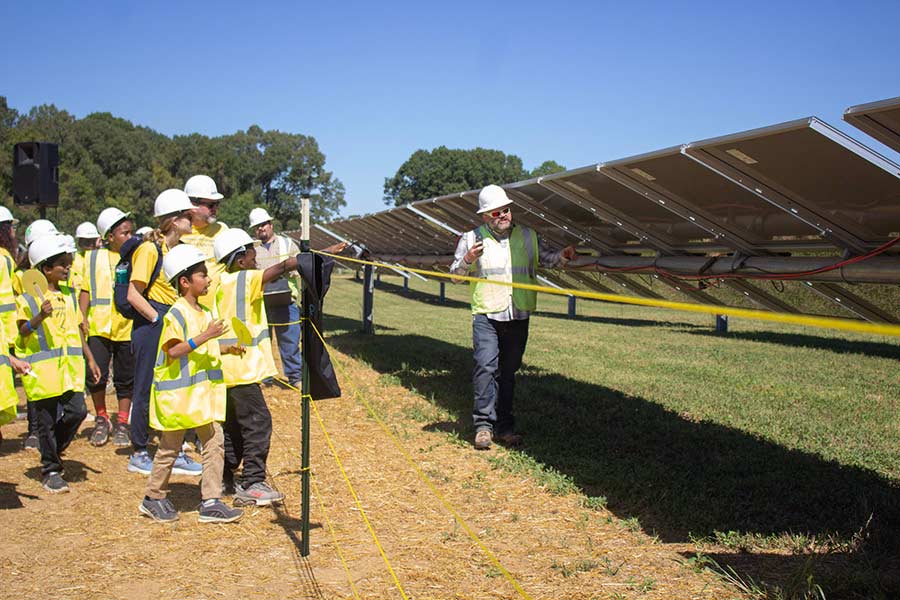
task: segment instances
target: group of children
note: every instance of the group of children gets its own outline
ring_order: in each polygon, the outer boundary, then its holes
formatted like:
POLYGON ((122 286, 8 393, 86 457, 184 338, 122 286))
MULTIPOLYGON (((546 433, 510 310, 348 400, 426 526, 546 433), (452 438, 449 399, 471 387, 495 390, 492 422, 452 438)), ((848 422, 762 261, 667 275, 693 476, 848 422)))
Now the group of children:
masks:
POLYGON ((256 269, 255 242, 244 230, 217 227, 211 258, 194 245, 181 242, 181 237, 192 233, 191 214, 206 199, 188 196, 183 190, 171 189, 160 194, 153 205, 158 227, 136 238, 129 214, 111 206, 99 214, 96 227, 85 223, 76 230, 77 244, 46 221, 34 221, 26 232, 28 263, 46 279, 46 292, 16 269, 17 222, 7 208, 0 207, 0 423, 15 419, 16 401, 12 372, 18 373, 28 401, 29 439, 34 435, 41 457, 43 487, 50 492, 68 492, 60 455, 72 441, 87 413, 83 391, 90 392, 96 416, 90 442, 102 446, 112 437, 116 446, 134 445, 127 470, 150 475, 139 511, 159 522, 175 521, 179 515, 166 496, 171 474, 201 474, 200 522, 234 522, 244 514, 237 506, 280 503, 285 497, 266 482, 266 466, 273 424, 260 384, 276 375, 263 296, 263 285, 297 268, 296 256, 263 270, 256 269), (114 424, 108 414, 105 400, 110 364, 119 407, 114 424), (198 437, 202 460, 200 466, 186 458, 182 449, 187 434, 198 437), (158 448, 152 459, 146 448, 151 428, 159 432, 158 448), (233 508, 223 503, 223 495, 234 494, 233 508), (210 267, 219 275, 211 290, 210 267), (123 304, 117 289, 121 288, 128 304, 123 304))

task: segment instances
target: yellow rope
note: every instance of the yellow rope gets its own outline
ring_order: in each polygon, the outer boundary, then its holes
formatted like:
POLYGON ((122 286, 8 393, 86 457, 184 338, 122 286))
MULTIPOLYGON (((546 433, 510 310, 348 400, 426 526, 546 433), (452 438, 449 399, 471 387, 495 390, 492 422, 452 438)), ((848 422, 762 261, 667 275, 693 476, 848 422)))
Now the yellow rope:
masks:
POLYGON ((320 426, 327 444, 329 447, 347 486, 376 546, 378 549, 393 579, 395 584, 404 600, 409 600, 402 585, 399 580, 371 524, 355 490, 345 470, 337 452, 325 427, 324 422, 319 413, 315 402, 310 395, 302 395, 302 391, 294 386, 279 379, 279 381, 291 389, 300 392, 303 398, 309 398, 310 402, 320 426))
MULTIPOLYGON (((355 397, 359 399, 366 407, 370 414, 388 436, 406 460, 412 467, 421 481, 426 484, 463 529, 488 558, 493 565, 499 570, 521 596, 527 600, 531 600, 531 598, 515 579, 502 565, 497 558, 480 539, 472 529, 440 492, 427 476, 421 470, 396 437, 390 430, 371 405, 359 391, 339 362, 335 361, 342 375, 352 388, 355 397)), ((311 326, 323 344, 328 346, 322 335, 315 326, 314 322, 310 321, 311 326)))
POLYGON ((318 251, 312 251, 319 254, 350 262, 403 270, 428 276, 459 281, 482 282, 562 296, 572 296, 603 301, 717 315, 725 315, 733 317, 822 328, 827 328, 864 333, 891 336, 900 336, 900 325, 863 322, 851 319, 782 313, 759 310, 668 301, 586 291, 573 289, 557 288, 528 284, 491 280, 461 275, 457 275, 397 265, 392 265, 339 256, 318 251))
POLYGON ((341 547, 337 540, 336 534, 333 527, 327 512, 321 495, 318 488, 315 478, 311 476, 311 481, 314 492, 319 502, 320 507, 339 557, 351 588, 354 598, 360 598, 348 566, 343 554, 341 547))

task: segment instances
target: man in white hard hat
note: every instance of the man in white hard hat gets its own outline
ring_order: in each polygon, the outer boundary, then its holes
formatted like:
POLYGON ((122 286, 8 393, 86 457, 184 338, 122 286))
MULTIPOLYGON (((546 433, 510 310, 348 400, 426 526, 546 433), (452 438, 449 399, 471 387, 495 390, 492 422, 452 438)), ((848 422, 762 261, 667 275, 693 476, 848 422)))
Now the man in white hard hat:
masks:
MULTIPOLYGON (((227 225, 218 221, 217 216, 218 207, 224 197, 218 190, 216 184, 212 178, 206 175, 193 175, 185 184, 184 191, 189 197, 194 208, 191 213, 192 227, 192 233, 182 236, 182 242, 190 244, 199 249, 205 256, 212 257, 214 253, 214 240, 223 231, 227 229, 227 225)), ((208 306, 212 305, 223 267, 212 258, 207 261, 207 268, 211 281, 208 293, 200 299, 201 304, 208 306)))
MULTIPOLYGON (((470 285, 473 320, 473 339, 475 366, 473 376, 474 398, 473 422, 475 431, 475 448, 482 451, 490 448, 492 441, 508 445, 520 445, 523 437, 516 432, 513 411, 515 374, 521 365, 528 337, 529 317, 536 307, 536 292, 512 287, 477 282, 470 285)), ((456 249, 450 273, 506 282, 536 285, 536 271, 539 266, 550 268, 564 265, 575 256, 575 248, 571 245, 558 252, 545 245, 533 229, 513 224, 510 198, 499 185, 487 185, 478 195, 478 212, 484 222, 481 226, 462 235, 456 249)))
MULTIPOLYGON (((264 298, 268 321, 273 324, 285 377, 291 385, 298 385, 302 375, 301 353, 299 346, 301 333, 299 299, 299 283, 296 271, 265 285, 264 298)), ((249 215, 250 227, 262 244, 256 248, 257 269, 264 270, 292 256, 296 256, 300 250, 296 243, 288 237, 274 234, 273 220, 265 208, 254 208, 249 215)))

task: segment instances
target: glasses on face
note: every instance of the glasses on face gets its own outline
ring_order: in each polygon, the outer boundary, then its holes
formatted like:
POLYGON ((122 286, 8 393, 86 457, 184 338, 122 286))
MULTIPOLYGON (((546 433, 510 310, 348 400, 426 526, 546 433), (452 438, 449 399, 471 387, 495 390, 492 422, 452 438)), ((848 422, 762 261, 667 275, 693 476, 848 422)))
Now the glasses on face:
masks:
POLYGON ((498 210, 492 211, 489 213, 492 218, 497 218, 504 215, 508 214, 510 212, 510 208, 509 207, 505 207, 503 208, 498 210))
POLYGON ((192 199, 191 202, 196 206, 204 206, 211 209, 218 208, 220 201, 212 201, 192 199))

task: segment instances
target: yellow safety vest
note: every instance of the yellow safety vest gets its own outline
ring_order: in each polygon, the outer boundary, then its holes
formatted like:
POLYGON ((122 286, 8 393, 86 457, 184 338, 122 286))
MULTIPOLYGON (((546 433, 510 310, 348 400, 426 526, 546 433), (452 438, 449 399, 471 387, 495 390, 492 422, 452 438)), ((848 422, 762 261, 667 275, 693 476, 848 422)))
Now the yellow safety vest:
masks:
MULTIPOLYGON (((34 331, 24 338, 20 335, 16 338, 16 356, 30 364, 33 376, 25 376, 21 380, 29 402, 59 396, 70 390, 83 391, 85 384, 85 364, 78 324, 82 319, 76 303, 74 290, 62 286, 61 292, 47 291, 46 296, 54 306, 52 315, 44 320, 34 331)), ((21 295, 17 301, 19 307, 18 320, 29 320, 40 311, 39 299, 26 292, 21 295)))
MULTIPOLYGON (((243 270, 232 273, 223 273, 220 280, 220 285, 216 295, 217 312, 230 328, 230 321, 235 316, 246 325, 253 337, 253 342, 245 347, 246 351, 243 356, 229 355, 222 355, 224 378, 227 386, 257 383, 278 373, 274 362, 269 334, 267 317, 262 294, 262 270, 243 270)), ((238 341, 231 329, 218 340, 221 348, 235 345, 238 341)))
MULTIPOLYGON (((470 248, 477 241, 483 241, 483 255, 469 267, 476 277, 501 281, 536 285, 536 270, 538 266, 538 242, 536 233, 531 229, 516 225, 511 230, 506 249, 493 235, 487 224, 467 233, 470 248)), ((479 282, 471 282, 470 286, 472 310, 473 314, 489 314, 507 310, 511 299, 516 309, 531 312, 535 310, 537 293, 533 291, 479 282)))
POLYGON ((205 307, 201 313, 191 307, 184 298, 180 298, 165 315, 156 364, 154 370, 154 383, 151 389, 149 418, 151 427, 160 431, 169 431, 189 429, 213 422, 225 420, 226 400, 226 390, 223 378, 221 357, 217 340, 211 340, 177 360, 171 360, 163 350, 163 345, 174 338, 184 342, 202 333, 213 317, 205 307))
POLYGON ((207 294, 197 299, 201 305, 212 306, 215 301, 216 291, 219 285, 221 275, 225 272, 225 266, 214 259, 214 240, 219 234, 228 229, 227 225, 221 222, 217 222, 200 229, 192 226, 192 233, 184 235, 180 238, 180 242, 189 244, 201 250, 208 258, 206 262, 210 283, 207 294))
POLYGON ((0 328, 0 426, 15 420, 16 416, 16 409, 18 398, 15 387, 11 365, 9 360, 8 349, 9 348, 7 339, 4 328, 0 328))
POLYGON ((0 248, 0 326, 4 331, 7 343, 12 344, 17 334, 16 316, 15 287, 14 283, 15 273, 15 262, 6 248, 0 248))
POLYGON ((69 276, 67 286, 74 290, 78 290, 81 288, 83 273, 84 273, 85 257, 83 252, 79 251, 74 253, 73 258, 73 262, 70 268, 69 276))
POLYGON ((85 258, 86 267, 83 278, 82 289, 87 284, 90 300, 88 312, 89 335, 102 337, 116 341, 129 341, 132 322, 121 316, 115 308, 113 301, 113 275, 110 265, 110 251, 104 248, 89 251, 85 258))

